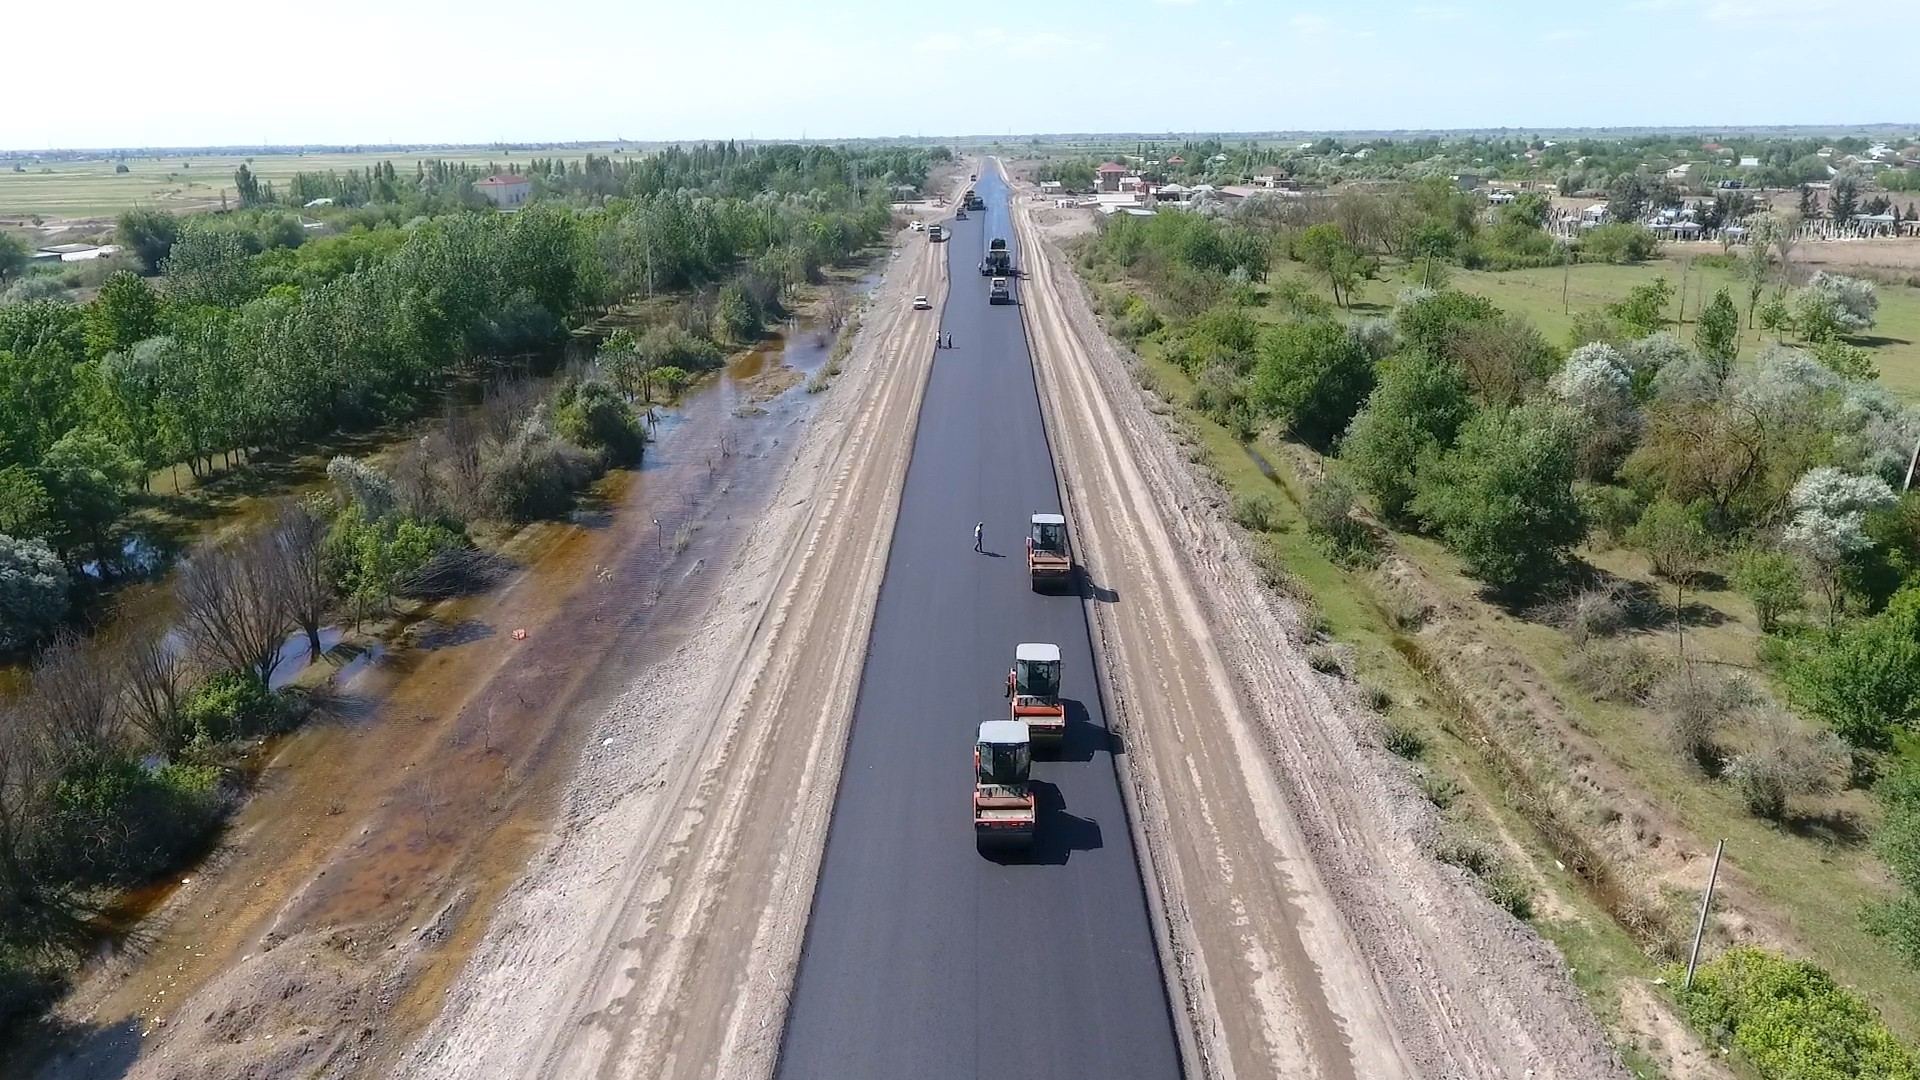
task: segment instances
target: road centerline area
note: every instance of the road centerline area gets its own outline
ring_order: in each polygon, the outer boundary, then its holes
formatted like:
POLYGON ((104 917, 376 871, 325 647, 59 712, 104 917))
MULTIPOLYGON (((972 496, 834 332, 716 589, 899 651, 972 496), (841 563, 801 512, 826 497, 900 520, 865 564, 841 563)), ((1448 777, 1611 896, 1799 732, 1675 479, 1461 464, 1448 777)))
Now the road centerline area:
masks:
POLYGON ((779 1075, 797 1080, 1001 1075, 1171 1077, 1180 1073, 1170 1014, 1112 759, 1114 745, 1100 704, 1083 606, 1075 596, 1034 593, 1028 583, 1024 541, 1029 514, 1061 510, 1018 305, 991 305, 979 261, 994 236, 1015 244, 1002 181, 989 169, 976 186, 987 210, 946 224, 951 287, 941 325, 954 347, 939 349, 924 399, 780 1059, 779 1075), (971 746, 980 721, 1006 717, 1005 677, 1019 642, 1058 643, 1069 728, 1059 749, 1039 751, 1032 771, 1040 816, 1034 847, 1027 855, 989 857, 976 850, 968 804, 972 781, 971 746), (983 552, 974 552, 974 524, 984 523, 983 552))

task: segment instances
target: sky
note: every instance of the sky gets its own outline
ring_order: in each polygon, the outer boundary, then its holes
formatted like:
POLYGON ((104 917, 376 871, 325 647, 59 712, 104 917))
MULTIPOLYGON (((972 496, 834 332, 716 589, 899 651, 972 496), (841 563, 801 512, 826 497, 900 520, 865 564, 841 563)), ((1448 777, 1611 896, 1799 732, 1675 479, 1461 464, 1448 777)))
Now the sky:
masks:
POLYGON ((38 6, 0 71, 0 149, 145 146, 995 135, 1042 133, 1847 124, 1920 121, 1903 65, 1869 57, 1876 26, 1897 37, 1907 0, 1633 0, 1591 5, 1481 0, 1061 0, 943 5, 874 0, 363 0, 171 7, 144 0, 75 0, 38 6))

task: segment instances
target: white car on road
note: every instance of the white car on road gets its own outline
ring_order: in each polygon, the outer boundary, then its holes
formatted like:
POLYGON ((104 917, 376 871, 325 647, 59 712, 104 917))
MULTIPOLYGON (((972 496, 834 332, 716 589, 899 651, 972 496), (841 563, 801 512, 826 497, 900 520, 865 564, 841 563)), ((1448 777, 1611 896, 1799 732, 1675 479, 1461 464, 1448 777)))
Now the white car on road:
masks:
POLYGON ((912 307, 916 310, 928 310, 932 306, 928 297, 924 295, 917 295, 913 298, 912 307))
POLYGON ((916 220, 911 222, 910 227, 911 231, 924 231, 925 226, 923 222, 916 220))

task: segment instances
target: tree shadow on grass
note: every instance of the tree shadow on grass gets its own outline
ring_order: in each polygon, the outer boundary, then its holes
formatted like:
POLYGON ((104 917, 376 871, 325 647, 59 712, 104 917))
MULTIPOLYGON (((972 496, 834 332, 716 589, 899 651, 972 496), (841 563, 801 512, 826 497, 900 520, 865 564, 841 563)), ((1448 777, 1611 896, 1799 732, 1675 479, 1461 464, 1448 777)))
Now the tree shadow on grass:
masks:
POLYGON ((1822 813, 1790 815, 1782 823, 1790 833, 1805 839, 1824 842, 1843 847, 1854 847, 1866 841, 1870 834, 1859 815, 1846 810, 1831 810, 1822 813))

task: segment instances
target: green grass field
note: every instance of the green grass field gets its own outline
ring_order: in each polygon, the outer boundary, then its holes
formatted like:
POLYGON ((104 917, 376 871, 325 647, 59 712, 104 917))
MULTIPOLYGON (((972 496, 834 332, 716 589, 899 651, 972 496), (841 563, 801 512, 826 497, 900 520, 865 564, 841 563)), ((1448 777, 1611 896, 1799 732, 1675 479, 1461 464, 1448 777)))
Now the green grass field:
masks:
POLYGON ((386 152, 350 154, 278 154, 142 157, 49 162, 43 165, 22 162, 23 173, 0 168, 0 219, 110 217, 139 204, 180 211, 217 208, 223 192, 233 198, 233 173, 244 162, 263 180, 282 187, 296 172, 346 171, 391 160, 400 173, 412 173, 416 161, 438 159, 461 163, 506 165, 534 157, 578 157, 589 151, 572 147, 563 155, 550 151, 497 151, 493 150, 386 152), (117 175, 115 166, 124 163, 130 172, 117 175))
MULTIPOLYGON (((1685 322, 1669 328, 1690 341, 1696 314, 1720 287, 1728 290, 1745 319, 1747 288, 1733 271, 1696 265, 1684 266, 1677 258, 1664 258, 1637 265, 1592 264, 1499 272, 1451 269, 1449 286, 1487 297, 1505 310, 1526 317, 1557 345, 1565 346, 1575 313, 1597 310, 1621 299, 1634 287, 1664 276, 1678 291, 1684 272, 1686 291, 1685 322)), ((1884 385, 1906 399, 1920 401, 1920 290, 1907 285, 1880 285, 1877 325, 1853 343, 1870 348, 1884 385)), ((1406 281, 1389 265, 1380 279, 1363 283, 1355 303, 1357 313, 1387 314, 1406 281)), ((1743 357, 1752 357, 1764 340, 1756 333, 1743 334, 1743 357)), ((1291 264, 1278 272, 1307 276, 1304 268, 1291 264)), ((1671 315, 1680 314, 1677 301, 1671 315)))

